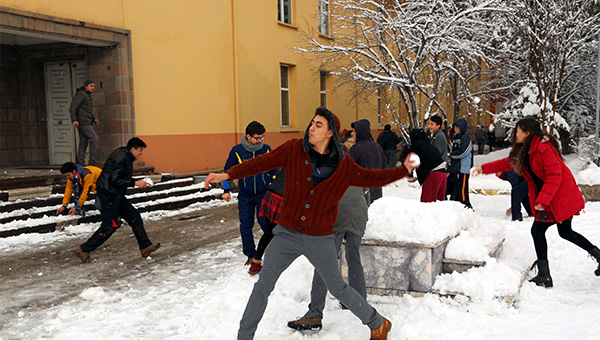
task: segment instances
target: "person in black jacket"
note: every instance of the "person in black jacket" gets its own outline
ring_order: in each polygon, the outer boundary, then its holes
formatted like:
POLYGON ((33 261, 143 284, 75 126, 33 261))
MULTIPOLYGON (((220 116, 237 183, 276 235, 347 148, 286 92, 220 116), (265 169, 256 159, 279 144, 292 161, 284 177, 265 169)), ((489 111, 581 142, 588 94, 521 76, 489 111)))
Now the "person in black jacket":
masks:
POLYGON ((391 130, 391 124, 386 124, 383 132, 381 132, 377 139, 377 143, 381 145, 384 151, 385 156, 387 161, 387 167, 392 168, 396 166, 397 160, 397 144, 399 144, 401 140, 396 133, 391 130))
MULTIPOLYGON (((355 137, 356 143, 350 149, 350 155, 355 162, 361 167, 369 169, 385 169, 387 166, 385 155, 382 147, 374 141, 371 135, 370 122, 366 119, 362 119, 351 124, 352 128, 352 137, 355 137)), ((370 199, 369 204, 377 199, 382 197, 382 187, 370 188, 370 199)))
POLYGON ((127 187, 137 186, 141 188, 149 187, 148 183, 142 179, 136 181, 132 178, 133 170, 133 161, 141 156, 146 145, 141 139, 134 137, 129 140, 126 147, 121 147, 115 150, 108 158, 97 181, 97 195, 96 200, 100 201, 102 221, 100 226, 94 234, 74 252, 84 263, 90 263, 94 261, 89 254, 100 246, 120 227, 119 216, 123 217, 132 228, 140 249, 142 257, 147 257, 153 252, 160 248, 161 243, 152 244, 145 231, 140 213, 129 201, 125 196, 127 187))
POLYGON ((446 185, 446 163, 442 158, 437 148, 429 142, 427 134, 423 129, 418 128, 413 130, 409 133, 411 144, 409 152, 413 152, 418 155, 421 161, 421 166, 416 170, 418 182, 422 185, 422 189, 420 201, 423 202, 445 201, 446 185))

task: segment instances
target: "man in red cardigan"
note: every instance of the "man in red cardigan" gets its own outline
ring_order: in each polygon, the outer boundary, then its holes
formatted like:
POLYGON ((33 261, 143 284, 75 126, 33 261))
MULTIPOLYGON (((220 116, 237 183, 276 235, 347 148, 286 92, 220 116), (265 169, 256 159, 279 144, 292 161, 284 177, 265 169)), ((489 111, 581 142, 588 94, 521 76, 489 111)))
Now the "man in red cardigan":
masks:
MULTIPOLYGON (((340 126, 339 120, 332 112, 325 108, 318 108, 306 131, 303 139, 292 139, 269 153, 230 168, 225 174, 210 173, 205 180, 205 188, 209 188, 209 183, 241 178, 278 168, 284 168, 286 173, 285 184, 286 189, 279 223, 273 230, 274 237, 266 251, 263 268, 252 292, 243 315, 238 333, 238 340, 252 339, 266 308, 268 298, 282 272, 300 255, 304 255, 320 274, 328 290, 366 325, 371 329, 371 340, 387 339, 387 335, 391 328, 391 322, 383 317, 357 292, 343 281, 338 265, 334 242, 333 227, 337 219, 338 203, 349 186, 368 187, 376 187, 385 185, 407 176, 418 164, 418 157, 412 153, 407 159, 413 161, 400 167, 382 170, 371 170, 360 167, 342 150, 337 132, 340 126)), ((320 324, 320 318, 315 321, 320 324)))

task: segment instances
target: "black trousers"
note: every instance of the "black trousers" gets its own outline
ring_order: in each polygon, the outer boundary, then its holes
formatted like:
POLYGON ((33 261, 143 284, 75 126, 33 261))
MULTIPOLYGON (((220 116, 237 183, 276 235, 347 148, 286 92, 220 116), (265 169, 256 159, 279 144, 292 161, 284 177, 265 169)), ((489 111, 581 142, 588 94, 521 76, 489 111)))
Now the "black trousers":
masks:
MULTIPOLYGON (((531 231, 538 260, 547 260, 547 250, 548 248, 545 233, 548 228, 555 223, 550 223, 535 221, 532 226, 531 231)), ((592 243, 588 241, 585 237, 572 230, 571 226, 572 220, 567 220, 557 224, 559 236, 566 240, 571 242, 588 252, 595 247, 592 243)))
POLYGON ((450 200, 458 201, 462 203, 467 207, 472 209, 469 198, 469 183, 468 185, 469 178, 469 174, 461 174, 451 173, 448 177, 448 186, 452 186, 450 189, 446 189, 450 191, 450 200))
POLYGON ((153 244, 148 237, 143 225, 143 222, 140 214, 137 210, 127 199, 124 195, 118 195, 110 194, 102 190, 98 190, 96 198, 100 200, 102 221, 100 227, 96 231, 86 242, 81 245, 81 249, 85 252, 90 252, 96 249, 109 239, 112 235, 120 226, 119 216, 121 216, 131 227, 138 243, 140 249, 148 247, 153 244))
POLYGON ((521 203, 529 216, 533 216, 531 209, 529 201, 528 190, 528 181, 524 181, 512 187, 511 194, 511 202, 512 220, 522 220, 521 203))

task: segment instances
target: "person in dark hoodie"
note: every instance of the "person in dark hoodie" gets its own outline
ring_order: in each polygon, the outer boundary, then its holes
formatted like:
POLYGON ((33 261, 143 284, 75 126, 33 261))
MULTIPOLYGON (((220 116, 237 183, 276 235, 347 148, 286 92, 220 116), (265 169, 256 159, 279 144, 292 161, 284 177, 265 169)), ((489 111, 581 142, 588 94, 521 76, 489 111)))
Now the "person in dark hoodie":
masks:
MULTIPOLYGON (((359 166, 369 169, 385 169, 387 165, 385 154, 382 147, 374 141, 371 135, 370 122, 366 119, 361 119, 351 124, 352 128, 352 136, 356 139, 356 144, 351 147, 349 154, 359 166)), ((382 197, 382 188, 380 187, 370 189, 370 203, 382 197)))
POLYGON ((391 124, 385 124, 384 131, 380 133, 377 139, 377 143, 381 145, 384 151, 385 156, 387 161, 387 168, 395 167, 397 162, 397 146, 401 141, 397 134, 391 130, 391 124))
MULTIPOLYGON (((264 233, 268 231, 268 224, 265 218, 259 216, 259 211, 268 186, 277 170, 269 171, 239 179, 238 209, 243 252, 246 257, 245 265, 252 265, 252 260, 256 254, 256 249, 253 231, 255 217, 264 233)), ((242 137, 241 142, 232 148, 226 161, 224 168, 225 171, 238 164, 265 154, 271 151, 271 147, 263 142, 264 141, 266 129, 262 124, 256 121, 252 121, 247 126, 245 132, 247 133, 242 137)), ((230 195, 231 183, 227 180, 222 182, 224 193, 222 197, 227 203, 230 199, 230 195)))
POLYGON ((421 166, 416 170, 418 182, 422 185, 422 189, 420 201, 425 202, 443 201, 445 199, 446 187, 446 163, 442 158, 437 148, 429 141, 427 133, 423 129, 419 128, 413 130, 409 133, 411 144, 409 151, 418 155, 421 161, 421 166))
POLYGON ((357 292, 343 281, 340 271, 334 245, 333 228, 337 218, 339 201, 350 186, 367 187, 382 186, 407 176, 416 166, 419 158, 415 155, 402 166, 390 169, 378 170, 365 169, 357 165, 342 149, 338 135, 340 126, 339 119, 328 109, 321 107, 316 110, 315 114, 306 130, 304 138, 289 140, 271 152, 258 158, 236 165, 224 173, 210 173, 205 180, 205 188, 209 187, 210 183, 240 178, 279 168, 285 168, 285 198, 279 223, 273 230, 274 236, 265 252, 264 265, 258 280, 254 286, 241 320, 237 340, 253 339, 257 328, 267 306, 268 298, 281 274, 299 256, 304 255, 318 271, 328 290, 365 324, 371 329, 371 340, 385 340, 391 328, 391 322, 382 316, 357 292))
POLYGON ((99 120, 93 116, 92 107, 92 93, 96 90, 95 82, 91 79, 86 79, 83 87, 79 88, 74 96, 69 108, 72 124, 78 129, 80 138, 77 156, 77 164, 85 165, 85 156, 86 150, 89 144, 89 165, 96 165, 96 160, 99 141, 93 127, 94 124, 99 125, 99 120))
POLYGON ((467 131, 467 120, 460 118, 453 125, 454 137, 452 143, 452 149, 450 153, 451 162, 450 167, 450 174, 448 180, 452 180, 453 183, 450 195, 450 200, 458 201, 462 203, 467 207, 473 209, 469 199, 469 187, 468 183, 470 170, 473 164, 473 149, 471 139, 467 131))
POLYGON ((121 226, 119 216, 123 218, 131 227, 136 238, 142 257, 146 258, 161 247, 161 243, 153 244, 148 237, 140 213, 125 196, 127 187, 137 186, 141 188, 149 187, 148 183, 142 179, 136 181, 132 178, 133 170, 133 161, 141 156, 146 145, 141 139, 134 137, 128 141, 127 146, 116 149, 108 158, 96 183, 97 193, 96 200, 100 200, 100 210, 102 218, 101 224, 94 234, 74 252, 84 263, 94 262, 89 253, 96 249, 109 239, 114 232, 121 226))

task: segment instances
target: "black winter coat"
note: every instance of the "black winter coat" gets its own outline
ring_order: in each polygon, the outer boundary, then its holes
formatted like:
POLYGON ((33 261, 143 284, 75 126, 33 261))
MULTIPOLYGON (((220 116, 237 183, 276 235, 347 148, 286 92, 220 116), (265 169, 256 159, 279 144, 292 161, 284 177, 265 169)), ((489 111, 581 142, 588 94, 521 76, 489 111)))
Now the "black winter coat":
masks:
POLYGON ((400 139, 395 132, 391 131, 383 131, 379 136, 377 140, 377 143, 381 145, 384 151, 385 150, 396 150, 397 148, 397 144, 399 144, 401 140, 400 139))
MULTIPOLYGON (((350 150, 350 155, 359 166, 370 169, 386 169, 387 164, 384 152, 382 147, 372 139, 369 120, 363 119, 353 123, 356 135, 356 143, 350 150)), ((382 187, 370 188, 371 202, 382 197, 382 187)))
POLYGON ((127 187, 132 187, 135 185, 135 181, 132 177, 133 169, 133 162, 135 158, 131 152, 125 147, 120 147, 114 151, 108 158, 97 181, 97 189, 105 191, 110 194, 125 195, 127 187))
POLYGON ((77 90, 77 91, 72 101, 69 109, 72 122, 78 121, 80 126, 86 126, 93 125, 93 121, 95 120, 92 109, 92 94, 82 87, 77 90))
POLYGON ((424 183, 427 177, 432 170, 444 162, 441 157, 439 152, 436 147, 426 140, 420 140, 413 143, 410 148, 410 152, 413 152, 419 156, 421 162, 420 167, 416 169, 417 176, 418 180, 421 185, 424 183))

